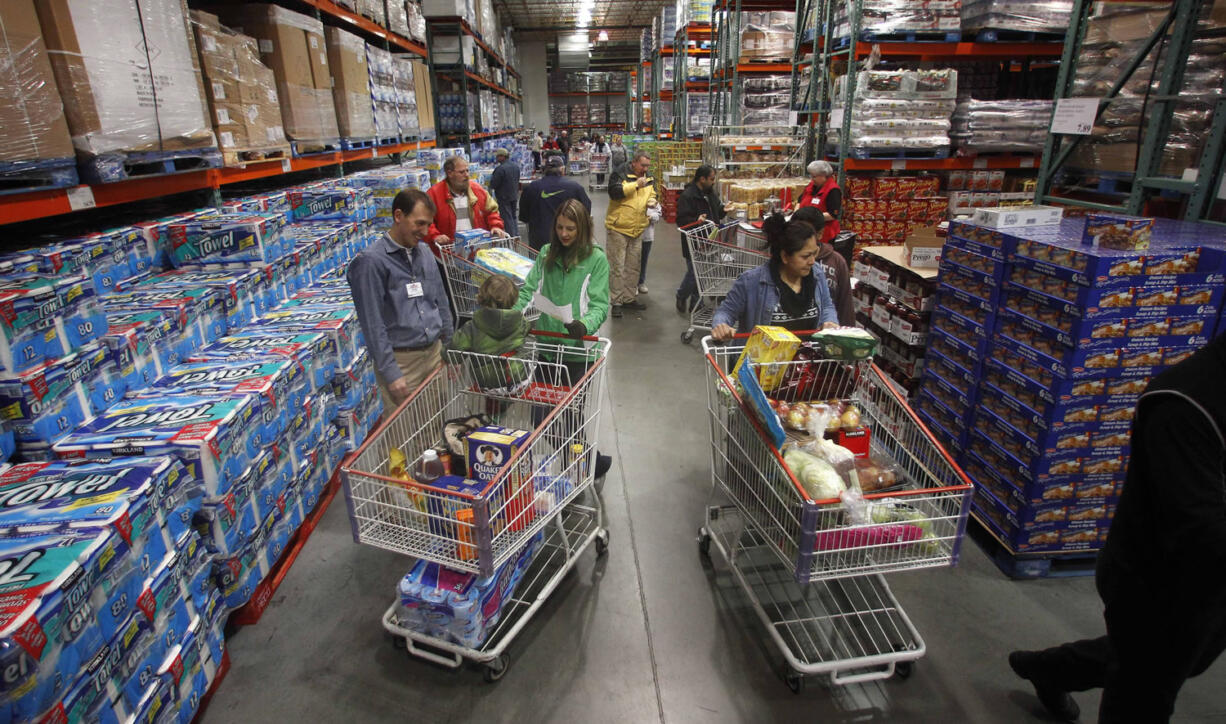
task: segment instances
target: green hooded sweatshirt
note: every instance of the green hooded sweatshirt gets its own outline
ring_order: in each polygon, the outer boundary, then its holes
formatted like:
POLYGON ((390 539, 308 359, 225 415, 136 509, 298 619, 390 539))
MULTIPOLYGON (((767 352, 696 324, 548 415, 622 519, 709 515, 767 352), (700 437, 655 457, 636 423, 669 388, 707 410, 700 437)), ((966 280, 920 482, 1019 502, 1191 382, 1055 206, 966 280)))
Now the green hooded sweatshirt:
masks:
MULTIPOLYGON (((584 324, 588 335, 594 335, 607 318, 609 311, 609 265, 604 250, 594 245, 590 254, 569 270, 563 268, 560 262, 546 266, 550 245, 546 244, 540 251, 535 262, 522 287, 515 309, 522 310, 527 308, 537 292, 558 306, 569 306, 574 318, 584 324)), ((543 313, 536 322, 536 329, 564 334, 568 333, 562 321, 543 313)), ((583 346, 581 341, 569 339, 564 343, 574 346, 583 346)))
MULTIPOLYGON (((472 320, 462 325, 455 333, 447 349, 496 356, 516 352, 525 342, 530 326, 521 311, 495 309, 480 307, 475 310, 472 320)), ((464 364, 471 369, 478 384, 483 388, 490 389, 511 387, 525 380, 528 373, 523 363, 516 360, 494 360, 464 355, 464 364)))

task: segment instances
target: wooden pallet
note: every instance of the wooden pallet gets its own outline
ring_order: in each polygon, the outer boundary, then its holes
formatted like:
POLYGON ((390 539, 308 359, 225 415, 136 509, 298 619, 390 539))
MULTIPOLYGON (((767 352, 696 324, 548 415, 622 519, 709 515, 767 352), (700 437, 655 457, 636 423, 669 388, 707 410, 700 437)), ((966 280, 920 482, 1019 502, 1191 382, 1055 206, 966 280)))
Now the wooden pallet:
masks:
POLYGON ((291 149, 293 156, 297 157, 314 154, 325 153, 331 153, 343 150, 339 139, 320 139, 318 140, 294 140, 290 142, 291 149))
POLYGON ((287 159, 291 157, 291 147, 287 144, 281 146, 247 149, 231 149, 222 151, 223 165, 228 166, 240 166, 250 163, 271 160, 287 159))
POLYGON ((996 566, 1009 578, 1017 580, 1045 578, 1094 576, 1098 554, 1097 550, 1057 552, 1018 553, 1011 550, 998 536, 989 522, 985 521, 977 512, 972 512, 971 516, 977 524, 968 526, 968 533, 980 546, 996 566))
POLYGON ((196 171, 220 167, 222 163, 222 154, 216 147, 173 151, 127 152, 108 153, 77 160, 81 182, 94 184, 116 182, 130 179, 196 171))

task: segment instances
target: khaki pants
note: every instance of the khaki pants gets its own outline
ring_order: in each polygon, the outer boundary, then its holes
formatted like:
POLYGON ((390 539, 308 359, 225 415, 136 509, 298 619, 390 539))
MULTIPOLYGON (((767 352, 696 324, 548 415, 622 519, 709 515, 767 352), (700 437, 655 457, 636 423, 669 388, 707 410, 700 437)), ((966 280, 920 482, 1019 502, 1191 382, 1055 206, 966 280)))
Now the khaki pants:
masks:
MULTIPOLYGON (((436 369, 442 365, 442 342, 437 340, 431 345, 419 350, 400 349, 393 351, 398 365, 404 376, 410 395, 436 369)), ((380 390, 384 406, 384 416, 385 420, 395 410, 399 403, 394 401, 387 389, 385 381, 379 378, 380 390)))
POLYGON ((610 298, 612 304, 627 304, 636 300, 640 270, 642 243, 642 234, 636 237, 627 236, 611 229, 606 229, 607 233, 606 251, 610 267, 610 298))

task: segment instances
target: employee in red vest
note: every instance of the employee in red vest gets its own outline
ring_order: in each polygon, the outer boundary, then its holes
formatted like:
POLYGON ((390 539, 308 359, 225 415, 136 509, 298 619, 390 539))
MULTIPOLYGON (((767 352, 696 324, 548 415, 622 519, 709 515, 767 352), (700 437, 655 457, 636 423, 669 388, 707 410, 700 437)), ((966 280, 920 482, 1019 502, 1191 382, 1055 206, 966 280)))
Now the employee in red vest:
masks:
POLYGON ((460 230, 484 229, 499 237, 507 236, 497 203, 493 196, 477 183, 469 179, 467 160, 457 156, 448 158, 443 165, 446 178, 429 188, 428 195, 436 208, 434 220, 428 230, 428 242, 436 255, 440 254, 438 245, 453 242, 455 233, 460 230))
POLYGON ((812 181, 805 188, 801 197, 793 210, 812 205, 822 212, 825 223, 821 233, 820 241, 829 244, 840 231, 838 219, 841 213, 842 191, 837 185, 832 166, 827 161, 817 160, 810 163, 807 168, 812 181))

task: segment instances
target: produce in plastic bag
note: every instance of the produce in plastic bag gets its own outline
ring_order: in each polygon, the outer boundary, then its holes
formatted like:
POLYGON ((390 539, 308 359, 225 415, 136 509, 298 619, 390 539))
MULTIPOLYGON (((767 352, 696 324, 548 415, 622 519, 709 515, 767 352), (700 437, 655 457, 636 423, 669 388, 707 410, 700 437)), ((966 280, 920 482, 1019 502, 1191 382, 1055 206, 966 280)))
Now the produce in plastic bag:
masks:
POLYGON ((901 472, 892 462, 877 460, 869 457, 855 459, 856 474, 861 490, 865 493, 874 493, 890 488, 902 482, 903 478, 901 472))
POLYGON ((804 449, 829 464, 838 474, 844 482, 846 489, 859 492, 860 488, 855 471, 855 455, 849 450, 823 437, 831 423, 839 421, 838 412, 835 408, 828 407, 809 416, 809 432, 815 438, 804 449))
POLYGON ((812 500, 818 501, 838 498, 846 489, 842 478, 828 462, 796 446, 791 446, 785 450, 783 455, 785 463, 812 500))

